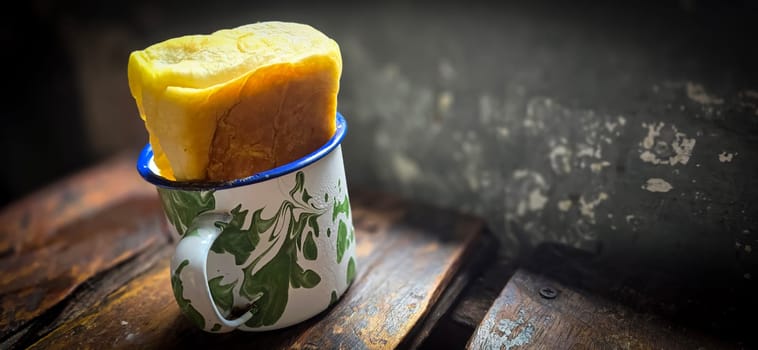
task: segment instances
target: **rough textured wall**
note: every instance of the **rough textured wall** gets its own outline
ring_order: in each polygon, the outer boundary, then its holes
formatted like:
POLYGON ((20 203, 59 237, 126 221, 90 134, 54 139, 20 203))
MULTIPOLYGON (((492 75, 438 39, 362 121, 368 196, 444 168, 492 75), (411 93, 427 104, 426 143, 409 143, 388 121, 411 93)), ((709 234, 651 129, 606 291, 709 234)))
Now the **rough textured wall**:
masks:
POLYGON ((758 244, 758 165, 758 58, 756 42, 755 7, 746 2, 730 8, 717 8, 696 0, 624 7, 574 5, 558 8, 550 4, 459 5, 387 3, 382 7, 334 6, 319 10, 314 3, 297 9, 249 3, 188 5, 180 16, 170 8, 138 3, 111 11, 100 20, 83 17, 59 21, 75 63, 91 142, 104 154, 128 145, 136 146, 145 140, 126 87, 125 72, 127 52, 172 36, 209 31, 259 20, 293 20, 312 24, 336 39, 342 47, 344 70, 339 108, 350 122, 345 151, 350 185, 379 189, 484 216, 502 243, 504 257, 522 256, 540 242, 555 241, 597 252, 615 263, 669 269, 684 267, 693 271, 715 271, 746 282, 758 277, 758 259, 752 250, 758 244))
POLYGON ((758 260, 752 251, 758 241, 757 173, 758 91, 755 40, 733 23, 682 8, 664 9, 660 16, 623 12, 544 11, 516 7, 495 13, 480 9, 462 15, 451 10, 419 20, 419 12, 380 12, 373 20, 361 20, 333 30, 342 43, 346 65, 341 109, 350 119, 352 129, 346 154, 352 180, 484 216, 500 238, 506 255, 522 254, 542 241, 556 241, 597 252, 616 263, 662 268, 716 271, 747 280, 756 277, 758 260))

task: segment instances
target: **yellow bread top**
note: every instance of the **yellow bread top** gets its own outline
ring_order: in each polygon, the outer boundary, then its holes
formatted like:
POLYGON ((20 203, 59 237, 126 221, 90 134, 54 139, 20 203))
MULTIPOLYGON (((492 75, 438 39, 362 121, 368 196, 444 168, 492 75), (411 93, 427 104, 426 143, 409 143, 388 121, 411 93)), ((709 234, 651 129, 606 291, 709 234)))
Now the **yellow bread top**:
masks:
MULTIPOLYGON (((339 48, 335 41, 308 25, 283 22, 262 22, 231 29, 220 30, 208 35, 193 35, 174 38, 131 53, 128 65, 128 76, 130 89, 149 134, 157 165, 163 177, 180 180, 207 180, 209 165, 221 166, 210 155, 227 153, 226 162, 233 158, 227 154, 241 148, 248 154, 276 161, 287 157, 277 156, 274 145, 287 141, 266 142, 253 140, 244 144, 244 135, 235 134, 235 126, 223 128, 225 135, 215 135, 218 124, 245 123, 238 115, 268 112, 268 116, 255 116, 255 123, 291 125, 276 118, 320 118, 319 123, 329 124, 328 118, 334 119, 337 93, 342 64, 339 48), (254 107, 264 104, 284 104, 290 81, 303 81, 302 76, 316 76, 298 91, 311 90, 324 93, 316 96, 312 94, 290 97, 288 103, 299 103, 297 110, 301 115, 280 116, 282 108, 267 109, 254 107), (280 92, 274 101, 263 96, 269 88, 280 92), (306 97, 320 99, 326 102, 309 105, 306 97), (214 149, 217 145, 224 145, 223 152, 214 149), (239 105, 246 106, 244 111, 235 110, 239 105), (255 104, 244 103, 248 100, 256 100, 255 104)), ((301 138, 316 137, 323 139, 323 134, 334 129, 334 125, 326 125, 319 135, 297 135, 301 138)), ((215 179, 226 177, 222 174, 215 179)))

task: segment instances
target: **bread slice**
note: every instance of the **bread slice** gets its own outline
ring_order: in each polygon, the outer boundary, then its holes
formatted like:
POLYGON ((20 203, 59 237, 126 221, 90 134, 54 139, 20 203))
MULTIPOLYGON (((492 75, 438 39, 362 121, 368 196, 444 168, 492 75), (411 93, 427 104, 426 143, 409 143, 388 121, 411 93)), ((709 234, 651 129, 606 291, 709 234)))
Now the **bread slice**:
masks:
POLYGON ((209 35, 193 35, 174 38, 131 53, 128 66, 129 86, 147 130, 157 166, 164 177, 184 181, 217 181, 241 178, 293 161, 315 150, 327 142, 336 130, 336 108, 342 64, 339 48, 336 42, 308 25, 283 22, 262 22, 215 32, 209 35))

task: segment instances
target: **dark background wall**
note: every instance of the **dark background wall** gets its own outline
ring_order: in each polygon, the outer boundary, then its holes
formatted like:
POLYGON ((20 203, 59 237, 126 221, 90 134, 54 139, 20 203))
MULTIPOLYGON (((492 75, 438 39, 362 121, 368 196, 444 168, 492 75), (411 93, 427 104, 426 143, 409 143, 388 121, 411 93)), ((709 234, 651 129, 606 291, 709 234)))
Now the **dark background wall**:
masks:
POLYGON ((344 147, 351 186, 373 188, 483 216, 501 243, 501 257, 518 259, 542 242, 560 242, 592 252, 616 265, 669 270, 687 274, 712 273, 740 283, 752 284, 758 276, 758 208, 758 56, 758 7, 755 2, 708 2, 691 0, 652 2, 495 3, 382 2, 371 5, 307 3, 173 1, 157 4, 143 0, 117 3, 37 1, 20 5, 23 9, 3 20, 4 72, 12 79, 5 97, 0 143, 6 151, 6 168, 0 175, 0 196, 4 204, 62 176, 118 152, 135 152, 147 139, 126 83, 126 64, 129 52, 174 36, 201 33, 267 19, 311 23, 341 44, 344 66, 339 105, 351 128, 344 147))

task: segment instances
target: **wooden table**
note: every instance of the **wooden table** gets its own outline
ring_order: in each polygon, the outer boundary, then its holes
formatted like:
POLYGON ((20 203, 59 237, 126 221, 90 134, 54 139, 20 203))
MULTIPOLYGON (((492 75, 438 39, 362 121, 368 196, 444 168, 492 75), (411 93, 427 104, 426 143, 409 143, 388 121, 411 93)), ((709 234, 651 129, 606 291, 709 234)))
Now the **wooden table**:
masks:
MULTIPOLYGON (((489 306, 481 321, 473 325, 475 329, 466 346, 470 349, 752 349, 757 346, 754 316, 757 307, 750 297, 756 294, 755 288, 730 284, 727 279, 714 280, 703 274, 693 276, 681 272, 653 271, 632 266, 617 269, 606 262, 597 260, 595 255, 554 244, 544 244, 519 266, 495 300, 485 299, 489 306)), ((473 312, 470 308, 458 311, 464 315, 473 312)))
POLYGON ((230 348, 249 348, 252 343, 258 348, 340 348, 344 349, 418 347, 466 283, 464 270, 477 255, 471 249, 489 250, 481 246, 483 225, 480 219, 405 201, 383 194, 354 190, 351 195, 357 239, 358 270, 356 282, 336 305, 309 321, 283 330, 260 333, 233 332, 221 335, 208 334, 196 329, 181 315, 172 295, 168 265, 175 241, 165 222, 155 189, 137 176, 133 159, 120 157, 55 184, 4 209, 0 214, 0 348, 158 348, 201 345, 215 345, 230 348))
MULTIPOLYGON (((118 157, 45 188, 0 211, 0 349, 35 348, 173 348, 186 347, 338 349, 381 349, 404 348, 436 349, 615 348, 749 348, 756 344, 750 323, 739 320, 756 309, 749 288, 733 288, 719 294, 708 288, 699 296, 693 293, 692 284, 676 283, 667 275, 643 270, 638 274, 608 270, 591 255, 557 245, 542 245, 525 260, 496 259, 496 245, 480 219, 378 193, 350 189, 357 240, 358 269, 356 281, 339 302, 309 321, 282 330, 258 333, 207 334, 195 328, 181 315, 172 295, 168 265, 175 241, 165 220, 154 188, 139 178, 130 157, 118 157), (715 299, 743 307, 734 309, 718 304, 697 302, 715 299)), ((724 287, 717 280, 705 285, 724 287)))

